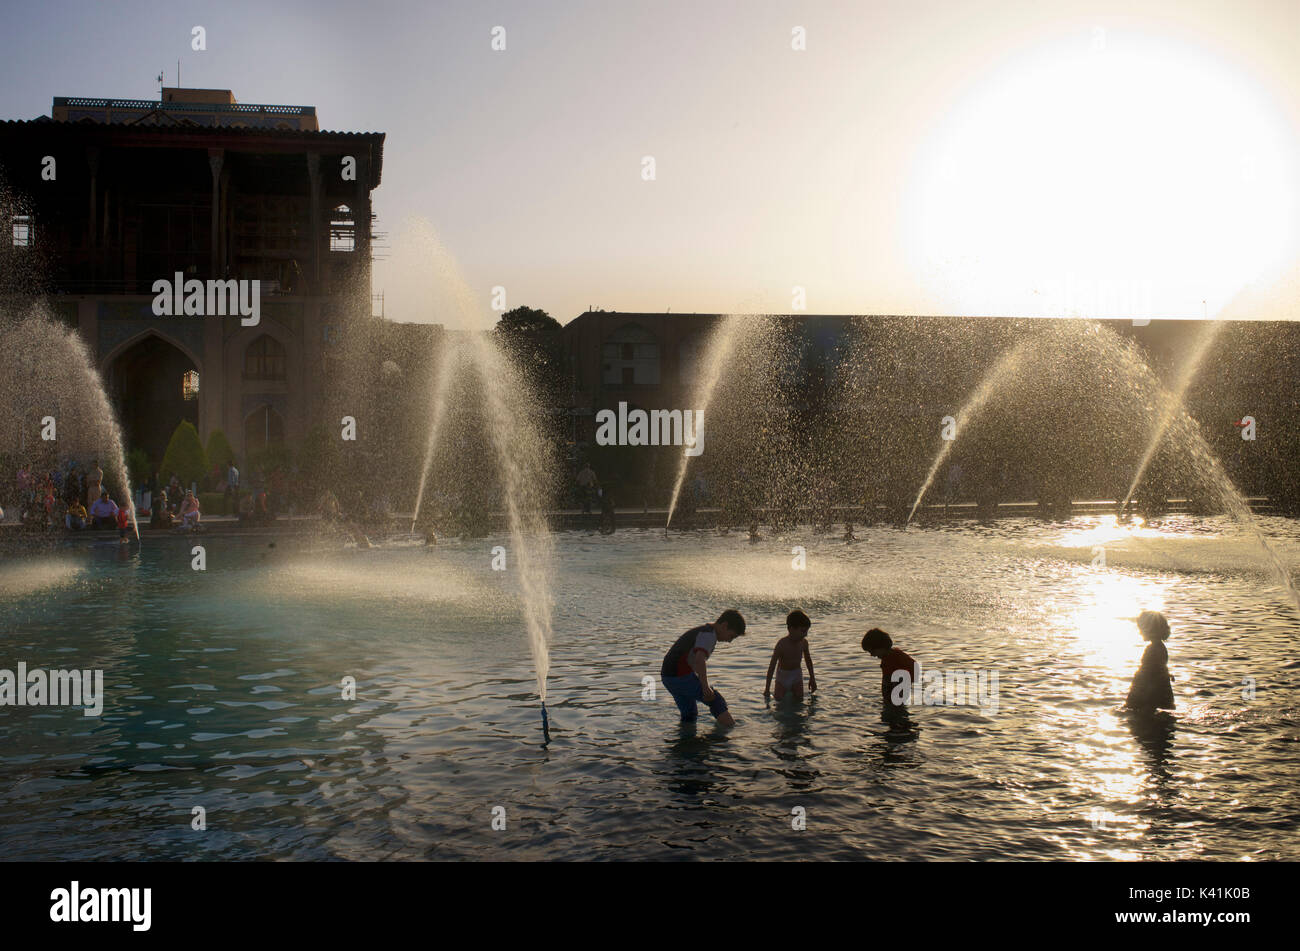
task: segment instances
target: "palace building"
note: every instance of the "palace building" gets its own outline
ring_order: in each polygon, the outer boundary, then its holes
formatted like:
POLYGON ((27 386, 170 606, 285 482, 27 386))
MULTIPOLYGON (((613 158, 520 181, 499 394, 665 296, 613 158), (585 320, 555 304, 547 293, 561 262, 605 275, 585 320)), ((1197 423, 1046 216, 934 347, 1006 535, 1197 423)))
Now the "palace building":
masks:
POLYGON ((0 184, 11 205, 0 243, 0 295, 43 295, 53 313, 82 335, 117 409, 128 448, 144 448, 158 466, 171 433, 182 418, 194 422, 205 442, 212 430, 223 429, 240 459, 262 448, 299 440, 320 417, 338 342, 350 323, 371 317, 371 193, 381 182, 384 133, 320 131, 314 107, 238 103, 229 90, 164 88, 158 101, 56 97, 49 117, 0 122, 0 184), (179 275, 188 281, 260 281, 260 318, 254 326, 236 316, 155 316, 153 284, 179 275))

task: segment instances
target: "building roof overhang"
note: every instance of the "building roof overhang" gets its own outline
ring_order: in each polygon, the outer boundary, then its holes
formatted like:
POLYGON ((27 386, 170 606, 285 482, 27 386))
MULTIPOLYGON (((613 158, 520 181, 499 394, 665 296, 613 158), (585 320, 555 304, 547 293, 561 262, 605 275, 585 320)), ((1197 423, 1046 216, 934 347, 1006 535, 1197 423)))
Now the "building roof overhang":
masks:
POLYGON ((385 132, 352 132, 228 127, 220 126, 100 123, 91 121, 63 122, 44 117, 31 120, 0 120, 0 139, 30 132, 52 137, 65 137, 90 145, 117 147, 220 149, 269 153, 292 153, 317 150, 327 154, 355 154, 358 149, 365 148, 371 189, 377 188, 381 180, 385 132))

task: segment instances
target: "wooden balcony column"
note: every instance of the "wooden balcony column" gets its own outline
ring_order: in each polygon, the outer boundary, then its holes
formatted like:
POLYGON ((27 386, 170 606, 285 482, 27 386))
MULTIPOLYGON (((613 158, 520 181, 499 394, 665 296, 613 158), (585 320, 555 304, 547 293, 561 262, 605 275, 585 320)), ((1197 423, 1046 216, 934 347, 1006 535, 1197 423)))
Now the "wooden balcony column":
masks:
POLYGON ((219 260, 221 240, 220 183, 224 160, 224 149, 208 149, 208 157, 212 180, 211 191, 211 217, 210 264, 209 274, 210 278, 219 279, 223 277, 219 269, 219 260))

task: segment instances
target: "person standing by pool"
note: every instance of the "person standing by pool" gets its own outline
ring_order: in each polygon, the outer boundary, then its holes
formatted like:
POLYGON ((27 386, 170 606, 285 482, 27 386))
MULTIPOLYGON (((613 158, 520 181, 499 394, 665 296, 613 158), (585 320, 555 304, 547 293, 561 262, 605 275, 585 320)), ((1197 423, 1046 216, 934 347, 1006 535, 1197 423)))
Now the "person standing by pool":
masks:
POLYGON ((661 679, 677 704, 683 723, 697 721, 698 702, 704 702, 720 726, 732 726, 736 722, 728 711, 725 699, 708 684, 707 662, 718 642, 729 642, 744 634, 746 625, 743 616, 735 609, 726 609, 713 624, 701 625, 686 632, 678 638, 665 656, 661 669, 661 679))
POLYGON ((1139 668, 1134 677, 1126 701, 1126 706, 1133 710, 1149 711, 1174 708, 1175 704, 1172 688, 1172 678, 1168 669, 1168 652, 1164 642, 1170 636, 1170 627, 1163 613, 1143 610, 1136 620, 1143 639, 1149 642, 1142 655, 1139 668))
POLYGON ((65 507, 71 507, 74 502, 84 498, 84 492, 80 488, 75 460, 70 460, 67 465, 67 470, 63 479, 63 486, 62 497, 65 507))
POLYGON ((580 494, 583 514, 591 514, 592 508, 592 501, 596 490, 599 486, 599 481, 589 462, 585 462, 583 468, 577 475, 576 480, 580 494))
POLYGON ((226 511, 237 514, 239 510, 240 473, 232 459, 229 464, 226 476, 226 511))
POLYGON ((101 495, 104 472, 100 467, 97 459, 92 460, 92 465, 86 476, 86 497, 92 508, 101 495))

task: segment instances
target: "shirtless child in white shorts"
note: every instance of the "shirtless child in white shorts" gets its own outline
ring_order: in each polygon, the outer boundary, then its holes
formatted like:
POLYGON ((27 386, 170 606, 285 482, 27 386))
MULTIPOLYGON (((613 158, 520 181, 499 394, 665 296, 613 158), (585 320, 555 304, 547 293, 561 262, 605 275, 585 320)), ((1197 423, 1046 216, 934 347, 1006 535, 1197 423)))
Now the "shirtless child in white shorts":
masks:
POLYGON ((772 695, 771 688, 774 671, 776 675, 775 699, 779 701, 790 692, 796 700, 802 699, 804 692, 801 663, 806 660, 809 674, 809 691, 816 691, 816 682, 807 637, 811 622, 805 613, 796 609, 787 616, 788 635, 780 639, 775 646, 769 665, 764 693, 765 698, 772 695))

